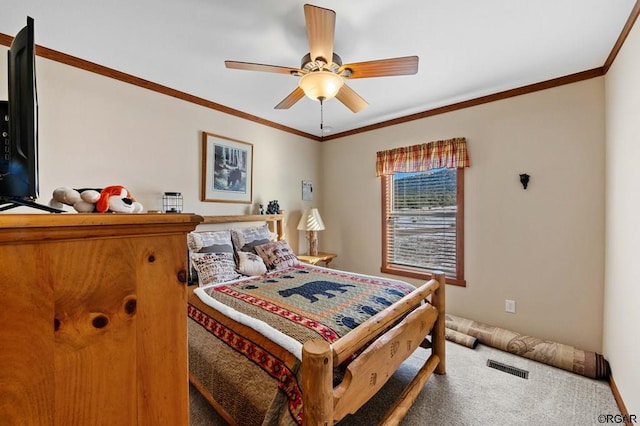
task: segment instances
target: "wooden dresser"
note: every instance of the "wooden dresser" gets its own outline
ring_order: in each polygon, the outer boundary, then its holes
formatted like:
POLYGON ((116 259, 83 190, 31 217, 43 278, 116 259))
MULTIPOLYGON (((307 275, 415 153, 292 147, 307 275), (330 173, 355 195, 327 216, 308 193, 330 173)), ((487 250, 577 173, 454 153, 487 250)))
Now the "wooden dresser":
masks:
POLYGON ((189 419, 186 311, 186 235, 203 219, 199 216, 182 214, 0 214, 0 425, 123 425, 188 425, 189 419))

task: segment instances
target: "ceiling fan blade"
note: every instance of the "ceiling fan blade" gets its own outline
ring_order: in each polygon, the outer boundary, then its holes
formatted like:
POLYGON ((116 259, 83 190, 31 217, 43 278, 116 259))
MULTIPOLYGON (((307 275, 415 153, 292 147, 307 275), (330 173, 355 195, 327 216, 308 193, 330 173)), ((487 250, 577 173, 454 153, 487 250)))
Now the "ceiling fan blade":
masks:
POLYGON ((278 66, 244 62, 232 61, 226 60, 225 65, 227 68, 254 71, 268 72, 292 75, 297 75, 303 71, 296 68, 278 66))
POLYGON ((278 104, 273 108, 278 109, 288 109, 301 99, 305 95, 303 90, 299 87, 295 87, 297 88, 286 97, 278 104))
POLYGON ((402 57, 347 64, 341 66, 337 73, 341 73, 345 70, 351 70, 351 74, 343 76, 350 79, 389 76, 405 75, 416 74, 418 70, 418 64, 419 60, 417 56, 402 57))
POLYGON ((310 50, 311 60, 314 61, 318 58, 323 58, 325 63, 331 64, 333 57, 334 36, 335 26, 335 19, 336 15, 335 11, 307 4, 304 4, 304 11, 310 50))
POLYGON ((337 93, 336 98, 349 108, 352 112, 356 113, 367 107, 369 104, 352 89, 345 83, 337 93))

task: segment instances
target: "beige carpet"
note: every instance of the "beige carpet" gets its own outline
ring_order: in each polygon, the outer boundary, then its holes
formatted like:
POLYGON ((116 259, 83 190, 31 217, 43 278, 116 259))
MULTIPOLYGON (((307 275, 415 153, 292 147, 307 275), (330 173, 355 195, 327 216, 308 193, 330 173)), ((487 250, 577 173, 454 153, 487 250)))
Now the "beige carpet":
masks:
MULTIPOLYGON (((595 380, 479 344, 475 350, 447 341, 447 374, 443 376, 433 376, 426 385, 402 424, 406 426, 417 426, 430 425, 443 426, 524 425, 575 426, 598 425, 598 415, 620 414, 607 382, 595 380), (529 379, 523 379, 486 366, 488 358, 496 361, 529 371, 529 379)), ((417 360, 426 358, 428 351, 419 349, 396 373, 379 394, 356 414, 340 422, 340 426, 369 426, 377 423, 390 403, 389 401, 400 393, 402 385, 407 383, 419 365, 417 360)), ((191 426, 224 425, 226 424, 193 388, 191 394, 191 426)))

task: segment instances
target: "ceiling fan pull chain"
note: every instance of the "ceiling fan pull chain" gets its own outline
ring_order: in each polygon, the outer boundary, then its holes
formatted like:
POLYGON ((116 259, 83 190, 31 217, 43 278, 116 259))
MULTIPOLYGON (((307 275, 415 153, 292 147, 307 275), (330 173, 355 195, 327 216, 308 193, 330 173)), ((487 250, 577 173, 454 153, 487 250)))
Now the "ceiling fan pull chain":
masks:
POLYGON ((321 108, 320 111, 321 118, 320 123, 321 137, 325 136, 324 135, 323 116, 323 102, 324 98, 323 97, 319 97, 318 99, 320 103, 321 108))

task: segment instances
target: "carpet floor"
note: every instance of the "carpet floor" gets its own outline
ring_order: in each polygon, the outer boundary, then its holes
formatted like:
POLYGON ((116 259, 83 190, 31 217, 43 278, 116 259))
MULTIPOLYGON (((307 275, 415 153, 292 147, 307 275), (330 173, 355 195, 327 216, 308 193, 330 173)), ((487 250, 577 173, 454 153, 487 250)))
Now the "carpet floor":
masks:
MULTIPOLYGON (((527 425, 602 425, 602 416, 620 414, 608 383, 594 380, 489 347, 482 345, 472 349, 447 341, 447 374, 443 376, 434 375, 430 378, 402 423, 403 426, 434 425, 440 426, 527 425), (528 380, 486 366, 489 359, 528 371, 528 380)), ((394 375, 379 393, 355 414, 340 421, 339 426, 367 426, 375 424, 382 418, 391 401, 400 394, 404 385, 409 382, 430 351, 419 349, 394 375)), ((222 426, 226 423, 192 387, 190 392, 191 410, 191 426, 222 426)))

